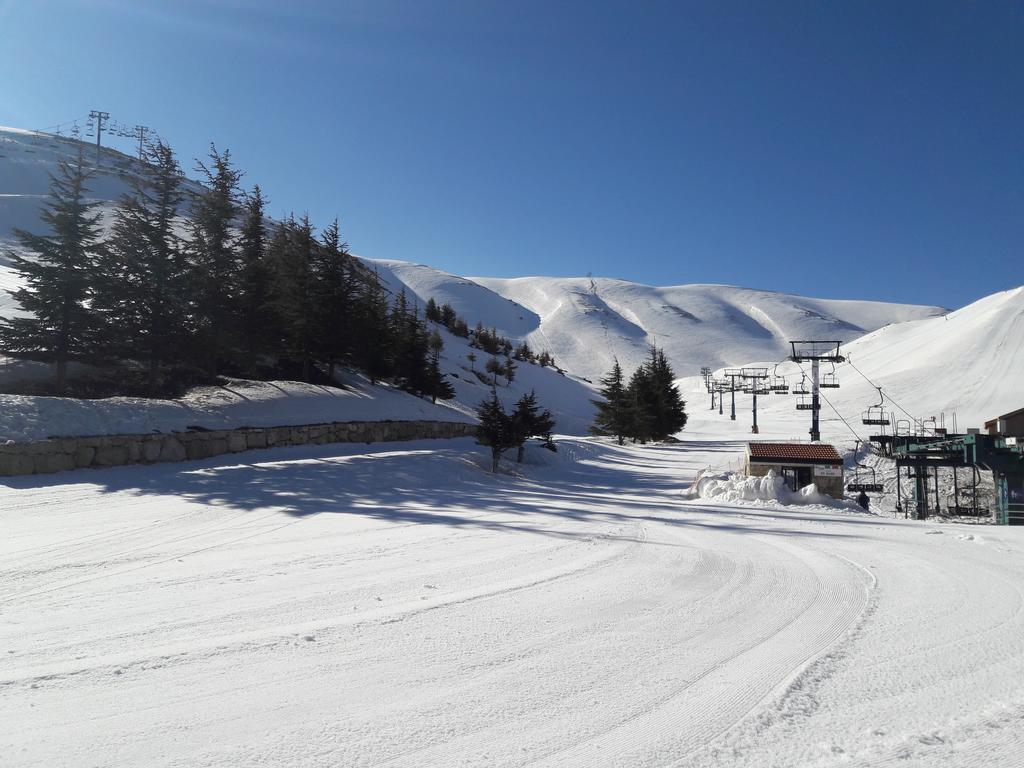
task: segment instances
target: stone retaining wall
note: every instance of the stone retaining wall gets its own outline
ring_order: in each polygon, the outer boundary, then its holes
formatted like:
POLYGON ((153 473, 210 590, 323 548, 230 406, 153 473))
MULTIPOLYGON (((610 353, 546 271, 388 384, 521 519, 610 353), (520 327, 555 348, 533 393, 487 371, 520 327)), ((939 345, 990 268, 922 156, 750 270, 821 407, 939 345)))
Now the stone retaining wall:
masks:
POLYGON ((365 443, 473 436, 476 425, 456 422, 414 421, 363 421, 260 428, 242 428, 226 430, 198 430, 179 433, 57 438, 34 442, 0 445, 0 476, 47 474, 71 469, 192 460, 255 449, 288 446, 350 442, 365 443))

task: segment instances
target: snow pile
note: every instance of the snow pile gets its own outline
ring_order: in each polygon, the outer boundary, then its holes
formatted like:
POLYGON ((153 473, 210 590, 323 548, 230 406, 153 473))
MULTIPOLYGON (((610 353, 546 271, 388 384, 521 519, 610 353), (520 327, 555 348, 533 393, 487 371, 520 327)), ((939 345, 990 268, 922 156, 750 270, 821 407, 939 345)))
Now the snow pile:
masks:
POLYGON ((731 503, 740 502, 774 502, 785 505, 811 504, 842 509, 850 509, 856 506, 844 501, 840 501, 819 492, 813 483, 794 492, 789 489, 782 477, 776 474, 774 470, 770 470, 766 475, 757 477, 734 474, 719 474, 707 473, 698 478, 690 492, 690 497, 731 503))

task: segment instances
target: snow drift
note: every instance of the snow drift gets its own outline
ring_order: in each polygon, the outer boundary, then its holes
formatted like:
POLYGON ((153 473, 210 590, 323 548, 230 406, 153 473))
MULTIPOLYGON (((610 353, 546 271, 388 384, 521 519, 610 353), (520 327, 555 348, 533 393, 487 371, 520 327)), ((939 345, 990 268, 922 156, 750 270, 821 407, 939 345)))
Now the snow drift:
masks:
POLYGON ((712 500, 725 503, 747 502, 773 502, 785 505, 811 504, 845 510, 860 509, 850 502, 837 500, 819 492, 813 483, 796 491, 791 491, 785 483, 784 479, 771 469, 765 476, 755 477, 736 474, 706 473, 700 476, 688 492, 688 498, 712 500))

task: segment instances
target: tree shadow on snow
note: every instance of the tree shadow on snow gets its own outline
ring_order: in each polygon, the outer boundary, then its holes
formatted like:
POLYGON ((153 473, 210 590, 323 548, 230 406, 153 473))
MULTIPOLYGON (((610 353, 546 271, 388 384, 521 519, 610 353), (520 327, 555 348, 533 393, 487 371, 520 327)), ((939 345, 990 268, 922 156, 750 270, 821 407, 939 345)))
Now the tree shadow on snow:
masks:
MULTIPOLYGON (((800 529, 778 524, 787 520, 821 522, 822 518, 765 512, 743 507, 691 507, 681 504, 680 491, 692 478, 659 470, 659 460, 678 459, 678 448, 656 447, 644 457, 615 447, 567 443, 562 450, 581 454, 575 461, 562 459, 548 465, 524 465, 530 477, 488 473, 483 468, 489 458, 468 439, 367 445, 340 444, 263 450, 193 462, 76 471, 48 477, 7 478, 3 484, 13 488, 41 488, 88 483, 99 485, 103 492, 176 497, 217 508, 272 511, 298 518, 324 514, 338 514, 398 523, 529 533, 560 538, 592 538, 593 527, 566 528, 565 522, 634 524, 649 521, 668 525, 761 534, 826 538, 849 537, 853 534, 800 529)), ((876 523, 872 519, 851 518, 837 522, 876 523)), ((647 539, 647 544, 668 545, 647 539)))

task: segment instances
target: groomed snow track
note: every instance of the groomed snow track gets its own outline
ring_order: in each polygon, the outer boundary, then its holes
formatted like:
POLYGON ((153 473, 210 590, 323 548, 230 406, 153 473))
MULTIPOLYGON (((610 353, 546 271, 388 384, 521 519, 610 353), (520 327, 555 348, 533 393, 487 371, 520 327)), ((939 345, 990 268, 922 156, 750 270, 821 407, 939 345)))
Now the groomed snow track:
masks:
POLYGON ((739 444, 705 441, 670 447, 620 447, 577 438, 563 441, 558 456, 537 449, 521 475, 487 476, 479 450, 466 440, 382 446, 326 446, 268 451, 181 465, 80 472, 0 483, 0 734, 4 766, 453 766, 647 766, 1016 765, 1024 719, 1023 541, 1018 530, 895 521, 813 508, 684 504, 679 493, 698 469, 733 455, 739 444))

